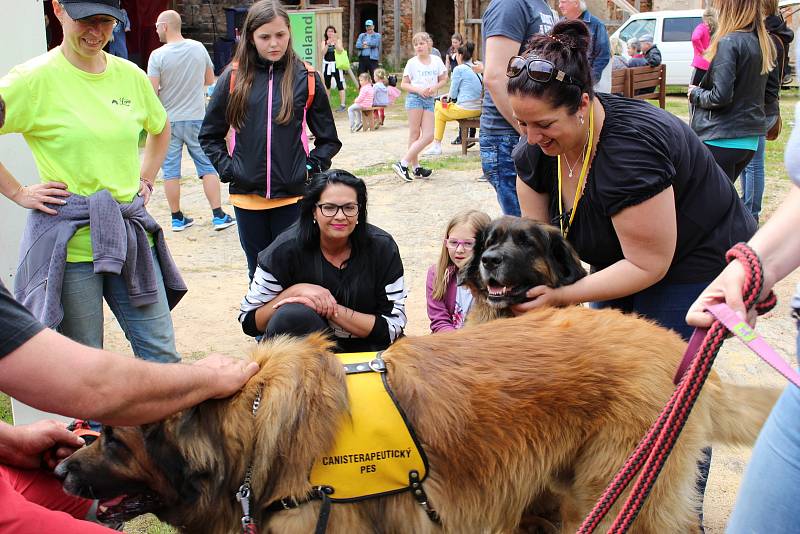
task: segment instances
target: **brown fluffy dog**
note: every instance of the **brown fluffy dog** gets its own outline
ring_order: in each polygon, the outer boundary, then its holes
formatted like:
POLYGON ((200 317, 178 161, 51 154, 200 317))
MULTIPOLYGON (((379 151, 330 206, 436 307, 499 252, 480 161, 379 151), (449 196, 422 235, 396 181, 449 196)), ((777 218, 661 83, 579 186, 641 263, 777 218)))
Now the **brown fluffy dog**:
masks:
POLYGON ((509 306, 527 301, 526 292, 533 287, 543 285, 554 288, 573 283, 586 275, 579 259, 573 248, 562 236, 558 229, 529 219, 507 216, 496 219, 477 233, 472 260, 462 272, 460 281, 472 290, 475 300, 470 313, 469 322, 485 322, 494 318, 512 316, 509 306))
MULTIPOLYGON (((425 483, 430 502, 440 515, 443 527, 435 526, 408 492, 353 504, 332 504, 329 533, 467 533, 513 531, 540 494, 553 493, 559 500, 563 531, 572 533, 657 415, 673 390, 672 377, 685 345, 678 336, 646 321, 608 310, 596 311, 575 307, 543 310, 443 334, 399 340, 384 353, 393 392, 414 427, 430 463, 429 476, 425 483)), ((319 509, 319 501, 269 515, 262 511, 268 503, 285 496, 303 497, 310 490, 309 473, 314 460, 329 449, 341 414, 348 409, 344 372, 324 336, 316 335, 301 339, 280 338, 257 346, 253 355, 262 368, 239 395, 229 400, 206 402, 160 423, 132 428, 109 428, 96 443, 77 452, 57 469, 68 492, 100 499, 128 495, 121 505, 130 516, 148 511, 188 533, 238 533, 242 514, 234 498, 254 450, 254 514, 262 533, 312 533, 319 509), (255 418, 250 411, 255 395, 263 388, 263 399, 255 418)), ((709 443, 751 445, 776 396, 774 392, 722 383, 713 372, 632 531, 657 534, 694 531, 697 523, 694 488, 699 450, 709 443)))

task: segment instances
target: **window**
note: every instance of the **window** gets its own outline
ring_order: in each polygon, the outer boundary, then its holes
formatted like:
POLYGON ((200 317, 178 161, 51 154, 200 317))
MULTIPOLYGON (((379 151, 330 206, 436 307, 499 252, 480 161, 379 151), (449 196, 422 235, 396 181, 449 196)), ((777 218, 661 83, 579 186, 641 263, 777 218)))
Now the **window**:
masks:
POLYGON ((701 22, 701 17, 683 17, 679 18, 665 18, 663 30, 662 42, 670 42, 691 41, 691 37, 694 30, 701 22))
POLYGON ((633 38, 637 38, 645 34, 654 35, 655 33, 655 19, 637 19, 628 24, 619 34, 620 39, 626 42, 633 38))

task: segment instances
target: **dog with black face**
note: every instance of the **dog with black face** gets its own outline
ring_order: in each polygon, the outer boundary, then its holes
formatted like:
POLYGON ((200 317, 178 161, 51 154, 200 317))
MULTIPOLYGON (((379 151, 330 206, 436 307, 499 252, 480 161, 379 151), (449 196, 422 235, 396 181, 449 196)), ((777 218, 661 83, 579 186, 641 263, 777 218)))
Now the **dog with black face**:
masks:
POLYGON ((555 288, 571 284, 584 277, 586 273, 575 251, 556 228, 539 223, 531 219, 507 216, 494 220, 477 234, 472 260, 462 272, 460 281, 472 290, 475 300, 472 314, 480 323, 498 317, 508 317, 512 315, 510 306, 527 301, 526 293, 529 289, 541 285, 555 288))

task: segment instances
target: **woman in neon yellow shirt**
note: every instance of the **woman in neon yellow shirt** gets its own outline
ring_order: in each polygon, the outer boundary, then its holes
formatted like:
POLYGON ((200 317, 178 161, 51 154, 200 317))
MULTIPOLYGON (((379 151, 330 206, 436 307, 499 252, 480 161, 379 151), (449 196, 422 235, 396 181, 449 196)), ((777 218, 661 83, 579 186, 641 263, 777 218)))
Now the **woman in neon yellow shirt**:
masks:
MULTIPOLYGON (((62 333, 89 346, 103 346, 103 297, 108 302, 138 357, 165 362, 178 360, 162 269, 169 267, 177 274, 164 245, 157 255, 152 243, 163 243, 162 231, 142 207, 149 200, 156 174, 166 152, 170 135, 166 114, 145 74, 134 64, 102 52, 122 16, 118 0, 87 1, 63 0, 53 2, 54 13, 63 27, 64 39, 60 46, 17 67, 0 80, 0 92, 7 103, 6 122, 0 133, 22 133, 33 154, 43 183, 24 187, 0 164, 0 192, 25 207, 34 209, 29 215, 26 236, 36 235, 36 229, 46 225, 61 231, 70 224, 78 226, 61 250, 54 250, 42 291, 52 293, 42 299, 58 308, 56 325, 62 333), (76 205, 90 204, 103 189, 110 193, 111 205, 145 223, 147 241, 134 241, 123 235, 110 235, 91 231, 90 224, 76 225, 66 218, 76 205), (120 264, 108 271, 95 257, 93 243, 95 239, 112 242, 123 251, 120 264), (152 290, 139 299, 133 298, 131 268, 146 266, 152 290), (140 163, 138 141, 142 129, 148 133, 146 146, 140 163), (137 250, 144 243, 149 243, 151 250, 137 250), (64 254, 65 264, 57 254, 64 254)), ((16 288, 17 297, 38 292, 39 288, 16 288)), ((132 226, 128 215, 122 215, 130 237, 132 226)), ((22 253, 21 266, 31 259, 30 254, 22 253)))

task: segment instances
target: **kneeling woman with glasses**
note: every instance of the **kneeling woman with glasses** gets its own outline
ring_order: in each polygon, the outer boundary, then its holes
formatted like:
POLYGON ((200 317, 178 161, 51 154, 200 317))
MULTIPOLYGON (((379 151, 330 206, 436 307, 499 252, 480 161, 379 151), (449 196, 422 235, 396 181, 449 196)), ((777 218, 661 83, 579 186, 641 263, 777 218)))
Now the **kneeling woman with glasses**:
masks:
POLYGON ((507 69, 510 104, 525 136, 513 153, 518 172, 517 190, 523 215, 559 226, 582 260, 592 265, 592 275, 561 288, 533 287, 527 294, 532 300, 518 307, 522 311, 545 305, 566 305, 592 301, 596 307, 612 307, 646 316, 688 338, 693 330, 685 324, 685 313, 706 285, 725 268, 725 252, 735 243, 746 240, 755 232, 755 221, 745 209, 730 181, 689 126, 673 115, 646 102, 605 94, 594 94, 587 52, 590 36, 581 21, 568 21, 557 24, 550 35, 536 35, 524 57, 511 58, 507 69))
POLYGON ((337 343, 339 353, 384 350, 402 334, 406 323, 404 272, 398 248, 392 236, 367 222, 367 192, 365 183, 347 171, 330 170, 314 176, 300 205, 300 220, 284 232, 267 248, 258 255, 258 265, 248 292, 241 304, 239 319, 246 335, 271 337, 280 334, 303 335, 318 331, 329 331, 337 343))

